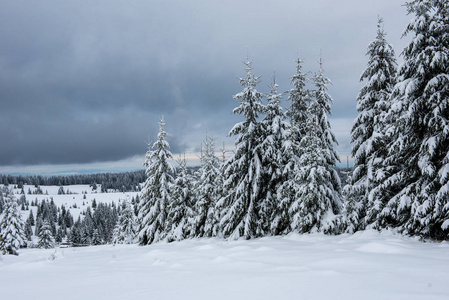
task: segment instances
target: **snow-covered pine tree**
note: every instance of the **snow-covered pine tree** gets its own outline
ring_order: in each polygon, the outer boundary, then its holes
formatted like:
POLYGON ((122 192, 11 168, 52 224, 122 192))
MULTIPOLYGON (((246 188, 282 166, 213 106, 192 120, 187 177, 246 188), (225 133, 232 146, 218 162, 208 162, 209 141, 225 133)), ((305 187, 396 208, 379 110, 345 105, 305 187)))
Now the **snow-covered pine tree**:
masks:
POLYGON ((287 100, 291 102, 286 114, 290 119, 290 123, 286 128, 282 146, 282 156, 284 163, 282 163, 283 168, 282 173, 282 184, 278 187, 277 194, 278 202, 275 209, 272 223, 271 224, 271 230, 272 234, 285 234, 291 231, 291 220, 289 212, 289 208, 295 200, 297 184, 295 176, 299 171, 299 159, 302 153, 300 143, 307 132, 306 124, 307 118, 307 110, 312 96, 311 91, 306 88, 306 83, 309 81, 306 75, 302 70, 302 63, 305 62, 298 57, 296 61, 296 74, 291 77, 291 84, 293 87, 289 92, 289 96, 287 100))
MULTIPOLYGON (((132 206, 128 200, 124 200, 123 209, 120 211, 118 220, 113 232, 113 244, 130 244, 134 243, 135 237, 136 235, 134 210, 132 206)), ((98 236, 98 231, 97 234, 98 236)))
POLYGON ((187 172, 187 162, 185 156, 183 158, 179 157, 176 162, 179 164, 178 173, 173 185, 171 202, 169 203, 168 212, 167 230, 166 239, 169 242, 182 240, 186 238, 190 235, 190 229, 191 231, 189 220, 192 216, 192 208, 194 200, 194 192, 192 178, 187 172))
POLYGON ((278 210, 280 204, 278 200, 277 192, 280 186, 286 177, 283 171, 288 161, 288 157, 284 155, 284 146, 288 138, 289 129, 289 125, 285 120, 285 115, 281 106, 281 101, 284 93, 278 93, 275 72, 270 87, 270 92, 267 96, 268 101, 265 112, 265 116, 261 122, 261 141, 258 146, 262 155, 262 165, 265 190, 259 203, 257 208, 259 216, 259 224, 258 228, 262 231, 257 234, 263 236, 270 234, 274 216, 278 210))
POLYGON ((366 84, 360 91, 357 98, 357 109, 359 113, 353 125, 351 133, 352 147, 352 155, 354 159, 354 169, 350 183, 343 189, 346 197, 345 214, 348 232, 352 232, 365 229, 366 225, 374 222, 383 205, 367 195, 375 189, 382 177, 382 164, 387 152, 386 147, 388 140, 385 130, 386 126, 385 115, 390 107, 390 98, 396 79, 396 62, 393 48, 386 40, 386 34, 383 28, 383 20, 378 18, 377 35, 374 41, 369 44, 367 53, 368 59, 367 67, 361 76, 360 81, 366 80, 366 84))
POLYGON ((33 212, 31 209, 28 217, 27 222, 29 222, 30 225, 33 226, 35 225, 35 221, 33 212))
POLYGON ((225 195, 220 201, 218 207, 220 208, 222 217, 220 223, 224 237, 229 237, 235 239, 242 237, 246 239, 254 238, 260 232, 257 209, 260 196, 263 192, 263 173, 261 161, 261 153, 256 152, 257 146, 260 141, 261 132, 260 123, 258 117, 265 109, 261 101, 263 95, 255 89, 261 77, 256 77, 251 73, 252 67, 252 63, 248 59, 245 63, 246 69, 246 78, 240 78, 240 83, 243 87, 243 91, 233 97, 240 102, 239 106, 234 109, 232 113, 243 115, 244 121, 236 124, 231 130, 229 136, 236 136, 235 147, 236 145, 235 153, 226 163, 224 167, 224 191, 225 195))
POLYGON ((44 248, 48 249, 54 247, 54 240, 52 232, 52 227, 49 221, 45 220, 47 221, 44 221, 40 230, 39 233, 38 247, 40 248, 44 248))
POLYGON ((328 163, 328 152, 324 142, 320 137, 322 134, 320 123, 320 118, 323 109, 316 100, 310 104, 308 111, 307 132, 300 143, 303 153, 300 158, 299 165, 299 171, 295 177, 297 184, 295 200, 289 208, 289 212, 292 220, 291 227, 294 232, 304 233, 314 231, 322 231, 327 225, 326 220, 334 215, 333 207, 338 207, 338 197, 332 183, 332 175, 333 169, 330 169, 328 163))
POLYGON ((295 201, 290 205, 289 210, 290 217, 292 221, 291 226, 292 230, 302 232, 309 232, 313 230, 322 231, 326 233, 340 232, 341 228, 332 228, 336 225, 340 226, 339 221, 334 222, 334 216, 340 213, 342 205, 340 198, 340 181, 339 176, 336 170, 336 162, 339 160, 334 146, 337 142, 329 123, 327 115, 331 113, 330 106, 333 100, 327 91, 327 85, 331 83, 329 79, 324 76, 324 72, 322 66, 322 60, 320 57, 320 71, 314 75, 313 79, 316 89, 313 94, 314 100, 310 105, 308 110, 307 129, 307 133, 302 139, 300 145, 303 153, 300 158, 299 163, 299 171, 296 175, 296 180, 298 183, 296 190, 295 201))
POLYGON ((173 182, 172 174, 176 171, 168 160, 173 157, 169 149, 169 144, 165 139, 167 134, 164 130, 165 123, 163 117, 159 123, 158 139, 152 146, 153 151, 150 148, 146 154, 146 160, 144 164, 147 168, 146 173, 147 178, 143 187, 140 198, 140 207, 138 217, 139 227, 138 240, 140 245, 145 245, 160 241, 165 238, 166 229, 167 213, 168 206, 171 200, 171 190, 173 182))
POLYGON ((313 96, 319 107, 317 118, 318 118, 319 126, 318 136, 321 140, 326 153, 327 167, 331 173, 330 182, 333 186, 333 190, 337 193, 335 200, 333 203, 333 208, 335 212, 339 212, 341 207, 339 195, 341 191, 341 185, 340 178, 336 169, 336 165, 340 160, 335 147, 338 143, 334 134, 331 129, 331 127, 328 119, 328 115, 331 115, 331 105, 333 101, 332 97, 328 94, 328 85, 331 84, 330 79, 324 76, 323 62, 321 57, 319 63, 320 67, 319 72, 314 75, 312 79, 316 89, 313 92, 313 96))
POLYGON ((380 195, 391 195, 388 202, 379 215, 379 224, 384 227, 396 227, 408 234, 415 234, 438 239, 447 239, 449 231, 449 109, 449 8, 446 0, 415 0, 406 3, 408 13, 416 15, 406 28, 405 35, 413 34, 413 39, 403 52, 404 62, 399 71, 398 82, 393 92, 393 101, 389 114, 391 118, 395 118, 395 136, 389 147, 390 152, 385 161, 385 168, 389 172, 380 189, 380 195))
POLYGON ((291 82, 290 82, 293 87, 289 92, 288 101, 291 101, 290 107, 288 109, 286 114, 290 119, 292 140, 296 141, 299 144, 307 132, 308 130, 306 126, 308 116, 307 114, 307 110, 311 100, 311 91, 306 88, 306 85, 308 81, 307 75, 302 71, 302 63, 305 62, 298 57, 296 61, 296 74, 291 77, 291 82))
POLYGON ((197 173, 198 178, 195 185, 196 195, 196 201, 194 207, 193 206, 194 215, 191 221, 192 236, 197 237, 208 237, 217 236, 219 232, 219 213, 216 207, 217 203, 221 196, 222 182, 219 166, 219 160, 215 153, 215 139, 212 134, 211 136, 207 135, 205 140, 201 158, 201 166, 197 173))
POLYGON ((12 189, 5 189, 4 192, 4 207, 3 214, 0 221, 0 250, 2 254, 18 255, 17 250, 21 247, 26 245, 26 237, 24 229, 24 223, 21 217, 20 210, 18 206, 12 189))

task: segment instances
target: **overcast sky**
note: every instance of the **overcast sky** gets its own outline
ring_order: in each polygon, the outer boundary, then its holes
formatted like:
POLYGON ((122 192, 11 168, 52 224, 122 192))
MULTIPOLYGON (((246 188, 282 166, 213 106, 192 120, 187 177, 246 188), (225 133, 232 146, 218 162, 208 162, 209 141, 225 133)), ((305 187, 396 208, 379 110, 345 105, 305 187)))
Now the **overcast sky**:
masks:
POLYGON ((206 133, 213 131, 219 145, 224 141, 230 150, 234 140, 225 137, 233 125, 243 119, 230 113, 239 103, 231 97, 242 89, 236 77, 245 75, 243 62, 248 54, 254 65, 254 75, 263 75, 258 90, 267 93, 273 70, 276 70, 280 92, 291 89, 289 78, 295 73, 295 60, 298 55, 305 60, 304 71, 316 72, 318 68, 317 60, 322 52, 325 74, 333 83, 329 91, 333 99, 331 124, 339 142, 338 151, 344 157, 350 154, 350 129, 356 114, 356 96, 362 85, 359 78, 367 63, 366 48, 375 37, 378 15, 384 19, 387 38, 399 55, 408 40, 400 37, 411 16, 407 16, 402 1, 386 0, 295 0, 157 1, 84 1, 24 1, 2 1, 0 16, 0 173, 43 173, 141 169, 148 140, 155 141, 158 129, 157 122, 164 116, 172 152, 195 156, 206 133))

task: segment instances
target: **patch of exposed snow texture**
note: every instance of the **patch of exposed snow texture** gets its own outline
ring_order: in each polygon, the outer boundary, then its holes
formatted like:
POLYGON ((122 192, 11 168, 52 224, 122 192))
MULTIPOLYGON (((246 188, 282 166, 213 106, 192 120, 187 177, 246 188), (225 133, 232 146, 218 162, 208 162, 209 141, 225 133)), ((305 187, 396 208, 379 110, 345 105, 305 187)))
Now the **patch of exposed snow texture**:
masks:
POLYGON ((440 300, 448 299, 447 279, 449 243, 424 243, 414 238, 405 237, 386 232, 380 233, 368 230, 351 235, 329 236, 318 234, 299 235, 294 233, 283 237, 270 237, 245 241, 225 241, 215 238, 186 240, 175 243, 159 243, 148 246, 126 245, 112 245, 59 249, 20 249, 20 256, 2 256, 0 263, 0 279, 3 299, 77 299, 148 299, 149 295, 153 299, 193 299, 197 300, 210 299, 260 299, 312 299, 316 300, 333 299, 340 300, 379 299, 417 300, 428 299, 440 300), (21 287, 26 281, 26 288, 21 287))

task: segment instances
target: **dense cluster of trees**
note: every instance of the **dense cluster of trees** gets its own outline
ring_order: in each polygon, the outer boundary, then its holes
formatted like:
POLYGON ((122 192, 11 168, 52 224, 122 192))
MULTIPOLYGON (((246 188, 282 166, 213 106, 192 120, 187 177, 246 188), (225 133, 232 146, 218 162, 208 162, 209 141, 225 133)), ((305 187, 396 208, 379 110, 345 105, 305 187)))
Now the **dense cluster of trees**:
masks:
POLYGON ((211 150, 202 158, 202 166, 197 177, 190 183, 195 186, 194 193, 179 193, 189 185, 184 178, 179 184, 170 175, 173 169, 166 160, 171 157, 161 121, 159 139, 147 155, 147 180, 142 196, 143 205, 139 215, 139 244, 145 244, 165 240, 181 239, 187 237, 216 236, 227 238, 250 238, 294 232, 304 233, 318 231, 335 234, 372 228, 381 229, 393 228, 403 233, 436 239, 448 239, 449 233, 449 8, 446 0, 417 0, 406 3, 407 12, 416 16, 406 28, 405 35, 412 35, 413 39, 403 52, 404 62, 398 71, 393 48, 389 45, 380 18, 376 38, 368 47, 369 64, 360 79, 366 83, 357 97, 358 116, 351 132, 355 165, 349 184, 342 190, 339 176, 335 166, 338 156, 334 148, 336 141, 328 121, 332 99, 326 90, 330 82, 323 74, 322 61, 318 72, 310 79, 301 70, 301 60, 297 60, 296 72, 291 81, 293 88, 287 93, 290 104, 285 115, 280 104, 283 93, 278 93, 274 75, 270 93, 265 95, 256 90, 260 77, 253 76, 251 62, 246 62, 246 77, 239 80, 244 90, 233 97, 240 102, 233 112, 243 116, 243 121, 235 125, 229 134, 236 137, 236 149, 230 160, 220 163, 214 155, 213 143, 207 141, 206 148, 211 150), (307 81, 313 84, 313 89, 307 89, 307 81), (185 217, 180 218, 179 208, 185 217))
POLYGON ((336 141, 328 120, 332 99, 327 90, 330 80, 324 76, 321 58, 319 62, 319 71, 310 79, 302 72, 302 60, 298 59, 296 63, 296 73, 292 78, 293 88, 288 92, 290 104, 285 114, 280 104, 284 93, 278 93, 275 75, 269 93, 265 95, 256 89, 261 77, 252 75, 252 61, 245 62, 246 77, 240 79, 243 90, 233 97, 240 103, 233 111, 244 118, 231 129, 230 135, 236 137, 235 151, 228 160, 220 160, 215 153, 215 139, 210 136, 205 138, 200 169, 193 176, 186 174, 184 161, 180 158, 177 178, 173 178, 174 169, 170 162, 171 156, 162 119, 159 124, 160 128, 158 139, 147 152, 147 179, 142 190, 138 221, 138 242, 144 245, 163 240, 170 241, 193 237, 254 238, 269 235, 315 231, 339 234, 343 229, 340 216, 342 210, 341 185, 336 165, 339 159, 335 149, 336 141), (310 80, 312 88, 307 87, 310 80))
POLYGON ((417 0, 406 3, 407 12, 416 16, 406 28, 405 35, 412 35, 412 40, 402 53, 405 62, 397 71, 392 47, 385 41, 385 35, 380 22, 376 40, 368 48, 369 64, 362 77, 367 83, 358 96, 358 109, 360 113, 352 130, 353 152, 355 159, 355 169, 350 185, 347 189, 349 202, 347 211, 352 231, 371 227, 380 229, 387 228, 395 228, 407 234, 416 235, 438 239, 447 239, 449 232, 449 9, 447 1, 437 0, 417 0))
POLYGON ((64 204, 57 208, 52 198, 40 201, 28 201, 23 194, 17 199, 13 189, 4 186, 0 191, 0 234, 0 253, 17 254, 17 250, 21 247, 31 247, 50 248, 64 241, 73 245, 97 245, 109 243, 129 243, 134 241, 134 229, 128 229, 131 223, 133 228, 140 196, 132 197, 130 201, 123 201, 118 206, 114 203, 106 204, 93 200, 91 206, 87 206, 75 220, 70 211, 64 204), (29 211, 27 219, 23 220, 21 211, 29 211), (36 215, 32 212, 36 210, 36 215))

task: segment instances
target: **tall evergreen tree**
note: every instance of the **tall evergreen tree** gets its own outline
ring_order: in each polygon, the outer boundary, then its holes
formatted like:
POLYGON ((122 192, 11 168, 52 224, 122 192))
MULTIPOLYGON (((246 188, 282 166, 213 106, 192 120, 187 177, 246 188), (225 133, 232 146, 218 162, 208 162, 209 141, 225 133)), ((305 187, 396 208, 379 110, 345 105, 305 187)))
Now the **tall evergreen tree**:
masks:
POLYGON ((3 214, 0 221, 0 251, 4 254, 18 255, 17 250, 21 247, 26 245, 26 236, 24 227, 24 223, 21 217, 20 210, 15 199, 13 190, 11 189, 4 192, 4 198, 5 204, 3 214))
POLYGON ((149 149, 146 155, 146 160, 144 165, 147 167, 146 172, 147 178, 144 184, 140 199, 140 207, 138 216, 139 228, 138 239, 140 245, 145 245, 162 240, 166 231, 166 226, 168 207, 171 200, 171 189, 173 182, 174 169, 168 160, 172 158, 168 143, 165 139, 167 134, 164 130, 165 123, 163 117, 159 123, 159 130, 158 139, 152 146, 153 150, 149 149))
POLYGON ((321 119, 323 112, 323 108, 318 101, 313 101, 308 110, 307 132, 300 144, 303 150, 299 163, 300 168, 295 177, 297 183, 295 200, 289 208, 289 212, 291 216, 291 229, 296 232, 304 233, 314 231, 327 231, 328 224, 325 222, 339 212, 335 208, 340 207, 340 200, 338 197, 338 190, 335 190, 332 183, 334 170, 328 163, 328 150, 322 137, 321 119))
POLYGON ((306 134, 308 130, 306 126, 308 114, 307 115, 307 110, 311 100, 311 92, 306 87, 308 80, 307 76, 302 70, 302 63, 305 62, 298 57, 296 61, 296 74, 291 77, 291 84, 294 87, 289 91, 289 95, 288 99, 291 103, 286 115, 290 118, 292 139, 299 144, 302 139, 306 134))
POLYGON ((240 78, 240 83, 243 87, 243 91, 233 97, 240 102, 239 106, 234 109, 232 113, 243 115, 244 121, 236 124, 229 133, 230 136, 236 136, 235 144, 236 148, 234 155, 227 161, 224 170, 224 188, 225 196, 219 203, 222 212, 222 216, 220 224, 222 228, 224 236, 236 239, 242 237, 249 239, 257 236, 257 233, 261 231, 258 227, 259 225, 257 207, 264 187, 261 186, 263 173, 261 166, 262 154, 256 151, 258 143, 260 142, 261 130, 258 116, 264 111, 264 107, 261 101, 263 95, 255 89, 260 80, 260 77, 255 77, 252 73, 252 61, 245 62, 246 69, 246 78, 240 78))
MULTIPOLYGON (((120 212, 118 220, 113 233, 113 244, 130 244, 134 243, 134 241, 136 234, 135 232, 136 230, 134 211, 129 201, 125 200, 124 203, 124 208, 120 212)), ((98 231, 97 234, 98 236, 98 231)))
POLYGON ((197 173, 198 178, 195 185, 196 192, 196 201, 193 208, 195 216, 192 221, 192 235, 198 237, 208 237, 217 236, 219 229, 219 213, 216 208, 217 203, 221 195, 222 182, 219 167, 219 160, 215 153, 215 137, 207 135, 204 144, 201 160, 201 166, 197 173))
POLYGON ((286 113, 290 120, 290 126, 286 128, 285 135, 282 147, 283 168, 282 173, 282 183, 277 190, 277 204, 275 208, 271 230, 273 234, 285 234, 291 231, 291 216, 289 212, 289 208, 296 199, 296 190, 297 186, 296 175, 299 171, 299 159, 302 154, 302 150, 300 143, 307 132, 307 110, 312 97, 312 92, 306 86, 308 79, 306 75, 302 70, 302 63, 305 62, 298 57, 296 61, 296 74, 291 77, 291 84, 293 87, 289 92, 288 101, 292 101, 286 113))
POLYGON ((308 118, 306 124, 307 132, 301 140, 300 145, 302 153, 299 160, 299 169, 295 176, 297 184, 294 188, 295 193, 294 200, 289 207, 289 213, 291 220, 291 229, 298 232, 322 231, 328 233, 338 233, 341 229, 336 227, 340 222, 334 223, 334 216, 340 213, 342 206, 340 196, 341 188, 340 179, 336 169, 336 164, 339 159, 334 146, 337 142, 330 125, 328 118, 331 112, 332 99, 328 92, 328 85, 332 83, 324 74, 321 57, 320 59, 320 70, 312 78, 315 88, 312 94, 313 100, 307 111, 308 118))
POLYGON ((398 82, 393 92, 393 103, 389 113, 390 118, 395 118, 395 136, 389 147, 390 151, 385 161, 385 169, 389 172, 382 184, 379 194, 388 195, 390 199, 379 215, 379 222, 382 227, 397 227, 406 233, 417 234, 434 238, 447 239, 449 232, 449 130, 448 124, 449 114, 449 10, 447 1, 439 0, 415 0, 406 3, 408 13, 416 16, 406 28, 405 34, 413 35, 413 39, 403 52, 404 62, 399 71, 398 82))
POLYGON ((340 178, 336 170, 336 164, 340 161, 335 147, 338 143, 334 134, 331 129, 331 127, 328 119, 328 115, 331 115, 331 105, 333 101, 332 97, 328 94, 328 87, 331 83, 330 79, 324 76, 324 70, 322 66, 323 62, 321 57, 319 63, 320 67, 319 72, 314 75, 312 79, 316 89, 313 92, 314 101, 316 101, 318 107, 316 117, 318 122, 319 130, 317 131, 318 137, 322 142, 328 169, 330 172, 330 182, 336 194, 333 204, 335 213, 340 210, 341 203, 337 200, 341 191, 341 185, 340 178))
MULTIPOLYGON (((259 227, 261 231, 258 234, 263 236, 271 233, 272 229, 273 219, 278 220, 278 208, 280 205, 278 198, 277 191, 286 177, 283 172, 288 162, 289 157, 285 155, 285 148, 289 135, 289 124, 286 122, 284 113, 281 106, 281 101, 284 94, 277 91, 278 87, 274 73, 272 83, 270 86, 270 92, 267 96, 268 102, 265 111, 265 115, 261 123, 261 141, 258 146, 262 154, 263 184, 265 187, 265 191, 259 204, 258 210, 259 214, 259 227)), ((278 224, 274 227, 278 228, 278 224)))
POLYGON ((389 141, 385 131, 386 127, 385 115, 390 107, 389 99, 395 83, 396 75, 396 62, 393 48, 386 40, 386 34, 383 28, 383 21, 379 17, 377 28, 377 35, 374 41, 369 44, 367 53, 368 59, 367 67, 361 76, 360 81, 366 80, 366 84, 360 91, 357 98, 357 110, 359 114, 354 123, 351 131, 352 153, 354 160, 354 169, 351 179, 351 183, 345 187, 345 194, 347 198, 346 208, 348 231, 352 232, 365 228, 367 223, 373 223, 377 218, 377 214, 383 208, 381 204, 368 194, 375 189, 383 175, 381 165, 385 158, 387 152, 386 147, 389 141))
POLYGON ((192 211, 193 202, 195 197, 194 192, 192 178, 187 172, 187 162, 185 158, 180 157, 177 161, 179 165, 178 174, 174 182, 172 193, 172 200, 169 205, 168 212, 169 210, 168 216, 166 240, 169 242, 182 240, 188 237, 190 234, 191 229, 189 221, 193 216, 192 211))

